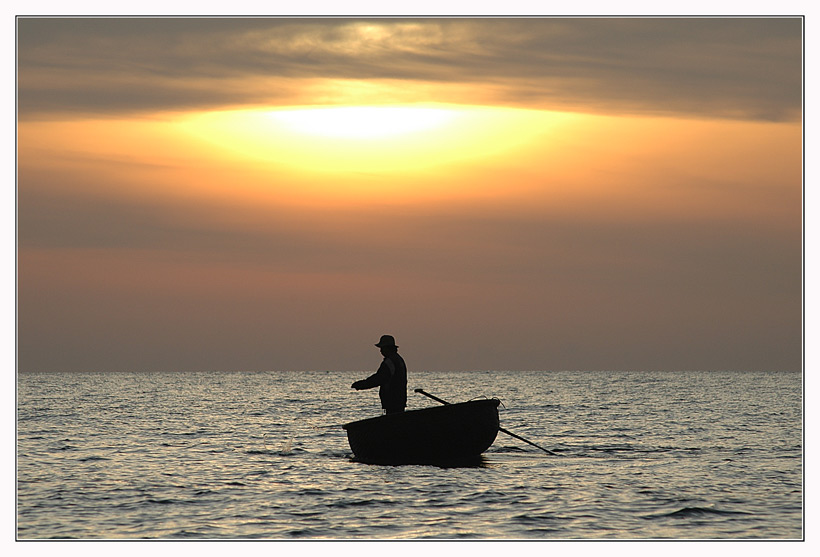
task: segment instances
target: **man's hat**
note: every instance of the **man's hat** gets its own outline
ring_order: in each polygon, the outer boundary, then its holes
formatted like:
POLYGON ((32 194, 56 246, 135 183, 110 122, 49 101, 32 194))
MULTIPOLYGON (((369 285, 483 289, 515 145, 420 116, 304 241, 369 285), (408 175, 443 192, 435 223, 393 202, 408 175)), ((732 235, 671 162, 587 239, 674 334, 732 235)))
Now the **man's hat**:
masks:
POLYGON ((390 335, 383 335, 380 339, 379 343, 375 344, 376 347, 382 348, 386 347, 395 348, 399 348, 395 343, 394 337, 390 335))

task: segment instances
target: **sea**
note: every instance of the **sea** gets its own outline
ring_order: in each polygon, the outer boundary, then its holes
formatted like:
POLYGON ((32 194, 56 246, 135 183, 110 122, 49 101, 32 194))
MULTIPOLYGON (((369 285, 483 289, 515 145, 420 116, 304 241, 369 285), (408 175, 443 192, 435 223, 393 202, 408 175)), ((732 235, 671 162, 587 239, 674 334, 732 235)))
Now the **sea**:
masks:
POLYGON ((525 371, 409 372, 408 410, 439 404, 413 391, 416 387, 450 402, 498 397, 501 427, 547 449, 548 453, 501 432, 479 462, 464 467, 370 465, 355 460, 341 424, 381 414, 377 390, 353 391, 349 385, 370 372, 301 371, 255 372, 131 372, 19 373, 17 377, 16 541, 36 540, 486 540, 804 540, 803 375, 799 372, 731 372, 525 371))

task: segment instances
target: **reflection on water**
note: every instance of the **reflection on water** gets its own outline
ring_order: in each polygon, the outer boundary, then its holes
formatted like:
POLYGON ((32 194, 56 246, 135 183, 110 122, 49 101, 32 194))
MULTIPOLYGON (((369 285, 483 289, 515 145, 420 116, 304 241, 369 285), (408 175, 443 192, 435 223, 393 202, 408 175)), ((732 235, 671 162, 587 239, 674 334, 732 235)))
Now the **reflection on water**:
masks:
MULTIPOLYGON (((378 397, 347 390, 356 373, 212 373, 20 374, 18 389, 18 534, 19 538, 382 539, 448 538, 559 539, 598 538, 800 538, 802 534, 801 376, 787 373, 411 373, 410 384, 454 402, 485 396, 501 398, 501 425, 557 453, 552 456, 502 434, 480 460, 467 467, 367 465, 355 461, 339 424, 379 414, 378 397)), ((410 394, 409 408, 432 406, 432 401, 410 394)))

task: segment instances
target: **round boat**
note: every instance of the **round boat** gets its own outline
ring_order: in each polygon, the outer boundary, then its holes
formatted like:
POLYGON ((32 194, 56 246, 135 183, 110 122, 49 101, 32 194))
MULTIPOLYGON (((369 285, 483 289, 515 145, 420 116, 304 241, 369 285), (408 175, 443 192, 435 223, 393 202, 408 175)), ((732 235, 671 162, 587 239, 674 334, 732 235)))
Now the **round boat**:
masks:
POLYGON ((381 416, 353 422, 344 425, 352 451, 358 461, 379 464, 451 464, 478 460, 483 452, 493 444, 499 430, 498 399, 483 399, 381 416))

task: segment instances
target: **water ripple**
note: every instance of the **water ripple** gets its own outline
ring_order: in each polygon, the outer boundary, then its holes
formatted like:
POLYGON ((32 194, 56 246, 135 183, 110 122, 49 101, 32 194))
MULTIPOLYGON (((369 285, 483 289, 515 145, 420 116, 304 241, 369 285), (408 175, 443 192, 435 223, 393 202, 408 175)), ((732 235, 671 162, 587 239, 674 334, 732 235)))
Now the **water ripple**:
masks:
MULTIPOLYGON (((375 466, 354 461, 343 430, 327 426, 378 414, 378 401, 373 392, 350 394, 348 386, 360 373, 220 373, 193 374, 21 374, 18 419, 17 535, 22 539, 599 539, 621 538, 742 539, 799 539, 802 535, 802 492, 801 383, 799 374, 727 373, 676 374, 527 372, 413 373, 412 381, 450 400, 468 400, 482 395, 502 398, 501 425, 556 452, 551 456, 507 436, 500 436, 475 467, 375 466)), ((429 400, 410 397, 411 408, 427 407, 429 400)))

